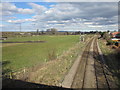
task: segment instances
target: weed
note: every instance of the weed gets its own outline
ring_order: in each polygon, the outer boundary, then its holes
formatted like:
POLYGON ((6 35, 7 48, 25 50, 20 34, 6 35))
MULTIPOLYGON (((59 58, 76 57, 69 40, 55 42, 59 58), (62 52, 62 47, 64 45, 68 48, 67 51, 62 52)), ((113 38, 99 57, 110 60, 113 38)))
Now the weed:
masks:
POLYGON ((105 45, 114 45, 115 43, 115 42, 111 40, 107 40, 107 44, 105 45))
POLYGON ((56 49, 54 48, 48 52, 48 60, 52 60, 56 59, 57 55, 56 53, 56 49))

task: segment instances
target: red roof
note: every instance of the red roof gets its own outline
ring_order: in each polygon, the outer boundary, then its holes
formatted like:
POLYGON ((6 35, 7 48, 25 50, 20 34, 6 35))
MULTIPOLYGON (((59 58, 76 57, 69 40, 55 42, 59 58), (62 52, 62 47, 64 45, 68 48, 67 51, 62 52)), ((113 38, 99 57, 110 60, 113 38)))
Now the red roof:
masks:
POLYGON ((119 34, 120 32, 112 32, 114 33, 110 33, 113 35, 119 34))

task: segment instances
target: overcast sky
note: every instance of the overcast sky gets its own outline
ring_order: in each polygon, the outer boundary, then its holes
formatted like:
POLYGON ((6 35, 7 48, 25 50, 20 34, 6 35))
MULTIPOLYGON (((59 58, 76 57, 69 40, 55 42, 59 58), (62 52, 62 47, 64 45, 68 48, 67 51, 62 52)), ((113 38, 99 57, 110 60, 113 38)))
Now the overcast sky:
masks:
POLYGON ((85 3, 81 2, 65 2, 61 3, 55 2, 54 3, 50 2, 40 2, 36 3, 32 2, 15 2, 17 3, 12 2, 10 3, 2 3, 2 5, 0 5, 0 9, 2 9, 2 12, 0 13, 2 16, 2 24, 0 24, 0 29, 1 27, 3 31, 20 31, 20 23, 21 25, 21 30, 24 31, 36 31, 36 29, 42 30, 46 30, 48 28, 56 28, 60 31, 84 31, 99 30, 104 31, 109 30, 113 31, 118 29, 118 3, 116 2, 83 2, 85 3))

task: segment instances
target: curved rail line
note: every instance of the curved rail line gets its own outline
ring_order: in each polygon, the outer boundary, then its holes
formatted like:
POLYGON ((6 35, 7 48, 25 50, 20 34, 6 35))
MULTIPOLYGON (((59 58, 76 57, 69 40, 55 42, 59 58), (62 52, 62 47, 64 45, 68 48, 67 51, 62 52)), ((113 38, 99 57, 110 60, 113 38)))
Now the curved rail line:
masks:
POLYGON ((96 86, 97 89, 102 88, 108 88, 106 89, 110 90, 110 88, 106 73, 105 72, 104 67, 103 63, 104 64, 100 57, 98 49, 97 41, 97 37, 96 36, 92 38, 87 44, 83 52, 80 63, 79 64, 77 71, 74 77, 74 79, 72 83, 71 88, 79 88, 83 89, 84 87, 85 81, 88 77, 86 79, 86 75, 85 75, 87 71, 86 71, 87 69, 86 68, 88 64, 86 63, 88 63, 88 59, 90 54, 90 48, 92 44, 93 41, 93 56, 92 56, 94 61, 93 68, 94 68, 94 72, 93 72, 95 76, 96 86))
POLYGON ((86 67, 89 54, 90 48, 91 45, 94 38, 92 38, 87 44, 84 51, 83 52, 80 63, 79 64, 77 71, 74 77, 74 79, 72 83, 71 88, 83 88, 83 86, 85 78, 86 67))

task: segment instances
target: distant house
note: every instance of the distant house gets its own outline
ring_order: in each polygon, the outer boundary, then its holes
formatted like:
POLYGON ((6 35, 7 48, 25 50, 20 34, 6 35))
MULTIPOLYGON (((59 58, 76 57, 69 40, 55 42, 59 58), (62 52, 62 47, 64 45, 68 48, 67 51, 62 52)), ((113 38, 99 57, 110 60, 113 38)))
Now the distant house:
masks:
POLYGON ((24 35, 26 33, 20 33, 20 35, 24 35))
POLYGON ((120 32, 114 32, 110 34, 112 35, 112 36, 111 40, 116 42, 120 42, 120 32))
POLYGON ((0 40, 6 40, 8 38, 6 37, 0 37, 0 40))
POLYGON ((120 32, 114 32, 110 34, 113 36, 111 37, 116 38, 117 37, 118 38, 119 37, 120 39, 120 32))

